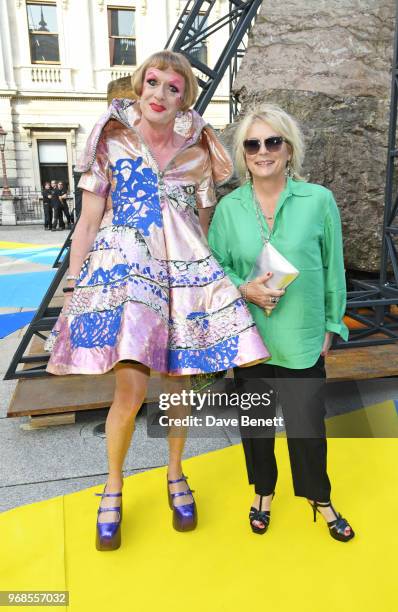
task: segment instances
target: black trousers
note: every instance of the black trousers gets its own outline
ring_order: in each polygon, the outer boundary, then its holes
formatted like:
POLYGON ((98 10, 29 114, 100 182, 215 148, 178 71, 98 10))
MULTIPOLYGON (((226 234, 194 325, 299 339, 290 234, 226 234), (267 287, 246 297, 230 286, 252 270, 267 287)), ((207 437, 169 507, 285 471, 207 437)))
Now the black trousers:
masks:
POLYGON ((50 213, 52 221, 52 229, 56 229, 58 221, 59 217, 59 205, 58 201, 53 198, 50 204, 50 213))
MULTIPOLYGON (((62 200, 61 204, 60 205, 60 221, 62 217, 62 215, 61 211, 63 212, 66 218, 67 224, 70 225, 71 223, 71 218, 68 205, 66 201, 62 200)), ((65 226, 63 219, 62 220, 62 225, 65 226)))
MULTIPOLYGON (((270 402, 268 406, 250 406, 249 410, 239 409, 239 417, 246 415, 255 418, 268 418, 273 419, 276 415, 277 397, 281 405, 287 438, 293 484, 295 495, 322 502, 329 502, 331 487, 327 472, 327 445, 324 419, 325 411, 323 392, 326 375, 324 364, 324 357, 320 357, 314 366, 304 369, 292 369, 272 365, 260 364, 245 368, 234 368, 234 376, 238 391, 242 398, 242 393, 249 394, 244 397, 249 401, 253 394, 269 394, 270 402)), ((275 426, 261 428, 257 426, 251 428, 241 427, 242 440, 245 456, 249 482, 255 486, 255 492, 260 495, 270 495, 275 489, 278 473, 274 450, 275 426)))
POLYGON ((52 208, 50 202, 43 202, 44 214, 44 225, 47 229, 47 227, 51 229, 52 225, 52 221, 53 213, 52 208))
POLYGON ((63 214, 65 215, 68 226, 71 224, 71 219, 69 211, 68 204, 64 201, 57 200, 59 201, 54 205, 54 223, 53 227, 56 227, 58 222, 58 227, 64 229, 65 225, 63 214))

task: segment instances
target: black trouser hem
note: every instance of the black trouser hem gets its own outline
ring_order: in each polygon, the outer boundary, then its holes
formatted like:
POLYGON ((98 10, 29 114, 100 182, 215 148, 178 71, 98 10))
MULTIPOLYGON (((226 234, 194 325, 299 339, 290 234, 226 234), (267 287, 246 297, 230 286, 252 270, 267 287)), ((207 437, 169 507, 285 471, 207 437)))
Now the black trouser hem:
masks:
MULTIPOLYGON (((323 502, 330 501, 331 486, 327 473, 327 445, 324 421, 324 407, 323 398, 319 390, 325 376, 324 361, 321 357, 313 367, 302 370, 295 370, 263 364, 245 368, 235 368, 234 373, 239 392, 262 393, 271 378, 277 379, 281 386, 291 391, 281 394, 282 411, 285 422, 293 486, 295 496, 323 502), (300 379, 300 385, 304 385, 298 394, 294 393, 296 382, 289 379, 300 379)), ((247 437, 242 436, 242 442, 245 455, 249 483, 254 484, 256 494, 268 495, 275 490, 278 474, 274 449, 275 429, 270 428, 263 437, 259 437, 258 432, 245 432, 247 437)), ((252 415, 272 418, 276 415, 276 400, 268 406, 257 409, 251 406, 252 415)))

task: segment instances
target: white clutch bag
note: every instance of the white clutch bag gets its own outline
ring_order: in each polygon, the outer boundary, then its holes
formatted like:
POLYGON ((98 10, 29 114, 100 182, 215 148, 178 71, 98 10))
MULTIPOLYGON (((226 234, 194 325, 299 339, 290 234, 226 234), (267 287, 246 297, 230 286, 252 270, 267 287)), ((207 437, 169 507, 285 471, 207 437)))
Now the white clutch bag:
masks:
POLYGON ((300 272, 273 246, 268 241, 264 246, 257 259, 247 279, 249 281, 268 272, 274 273, 267 283, 267 287, 274 289, 283 289, 296 279, 300 272))
MULTIPOLYGON (((266 286, 272 289, 284 289, 296 279, 300 272, 274 247, 267 241, 259 255, 246 281, 252 280, 269 272, 273 273, 269 280, 267 281, 266 286)), ((266 315, 269 316, 272 314, 272 309, 265 308, 264 310, 266 315)))

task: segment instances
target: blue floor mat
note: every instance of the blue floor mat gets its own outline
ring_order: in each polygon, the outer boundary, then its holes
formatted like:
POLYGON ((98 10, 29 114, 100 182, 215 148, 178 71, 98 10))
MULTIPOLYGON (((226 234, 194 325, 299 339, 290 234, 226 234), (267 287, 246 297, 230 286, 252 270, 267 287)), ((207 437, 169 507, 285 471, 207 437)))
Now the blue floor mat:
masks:
MULTIPOLYGON (((32 263, 47 265, 51 266, 54 262, 61 249, 52 247, 51 248, 35 249, 30 250, 14 249, 0 249, 0 256, 9 258, 17 260, 26 260, 32 263)), ((65 252, 62 258, 65 256, 65 252)))
POLYGON ((17 274, 8 274, 0 276, 0 307, 22 307, 37 308, 40 304, 57 270, 53 269, 52 270, 37 272, 17 274))
POLYGON ((32 320, 34 316, 36 311, 26 311, 24 312, 10 313, 4 314, 0 314, 0 339, 5 337, 28 324, 32 320))

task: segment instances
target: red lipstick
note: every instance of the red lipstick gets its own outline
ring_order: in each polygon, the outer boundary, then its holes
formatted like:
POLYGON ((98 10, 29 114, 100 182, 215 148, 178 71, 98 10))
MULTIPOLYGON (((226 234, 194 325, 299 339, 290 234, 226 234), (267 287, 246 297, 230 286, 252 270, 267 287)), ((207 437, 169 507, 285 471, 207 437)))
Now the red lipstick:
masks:
POLYGON ((162 112, 166 110, 166 108, 160 105, 158 105, 155 103, 151 103, 150 106, 155 112, 162 112))

